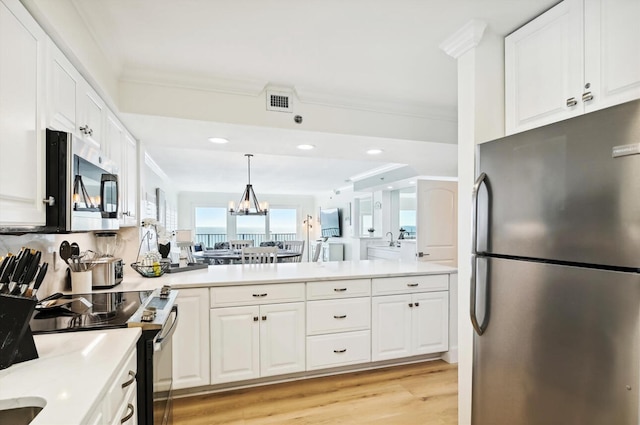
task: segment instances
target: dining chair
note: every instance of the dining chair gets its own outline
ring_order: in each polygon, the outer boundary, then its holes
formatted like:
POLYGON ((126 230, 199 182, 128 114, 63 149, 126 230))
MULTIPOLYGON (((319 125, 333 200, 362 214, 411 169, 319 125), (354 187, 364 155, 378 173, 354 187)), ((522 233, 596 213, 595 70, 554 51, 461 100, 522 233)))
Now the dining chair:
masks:
POLYGON ((287 262, 301 262, 302 257, 304 250, 305 242, 303 239, 298 241, 284 241, 283 245, 283 249, 287 251, 294 252, 300 254, 295 257, 286 258, 287 262))
POLYGON ((313 262, 317 262, 319 260, 322 249, 322 245, 323 243, 322 241, 318 241, 317 243, 316 241, 315 249, 313 255, 313 262))
POLYGON ((277 255, 278 247, 246 247, 242 249, 242 254, 241 256, 242 264, 254 264, 275 263, 277 259, 277 255))
POLYGON ((229 248, 234 250, 238 249, 238 250, 242 249, 246 247, 253 247, 255 241, 251 240, 231 240, 227 243, 229 243, 229 248))

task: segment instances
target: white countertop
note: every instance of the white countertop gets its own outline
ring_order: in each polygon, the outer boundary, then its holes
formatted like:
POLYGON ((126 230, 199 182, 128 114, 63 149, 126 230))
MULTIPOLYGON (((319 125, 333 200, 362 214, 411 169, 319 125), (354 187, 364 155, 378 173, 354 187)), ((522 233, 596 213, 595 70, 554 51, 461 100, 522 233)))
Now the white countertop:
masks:
POLYGON ((8 368, 0 371, 0 408, 21 407, 25 405, 46 405, 31 423, 31 425, 70 425, 86 423, 86 417, 102 399, 108 383, 115 379, 121 368, 127 352, 136 344, 141 332, 139 328, 124 328, 99 331, 77 332, 38 335, 34 337, 39 356, 37 359, 12 365, 8 368))
POLYGON ((414 261, 392 261, 363 260, 352 261, 284 263, 253 265, 216 265, 203 269, 174 273, 169 273, 157 278, 146 278, 139 275, 127 265, 127 273, 122 283, 111 290, 125 291, 150 290, 166 285, 176 289, 194 287, 224 286, 250 284, 260 284, 304 282, 345 279, 387 277, 432 274, 448 274, 457 273, 457 269, 451 267, 424 262, 414 261))

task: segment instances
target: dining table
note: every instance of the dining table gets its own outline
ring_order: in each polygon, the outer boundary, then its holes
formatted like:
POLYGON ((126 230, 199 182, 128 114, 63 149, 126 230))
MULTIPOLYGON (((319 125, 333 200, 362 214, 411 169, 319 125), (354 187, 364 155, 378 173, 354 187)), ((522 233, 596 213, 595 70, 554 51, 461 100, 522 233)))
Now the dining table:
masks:
MULTIPOLYGON (((192 253, 195 258, 202 258, 210 264, 231 264, 235 262, 240 262, 242 259, 242 250, 226 249, 214 249, 210 250, 205 250, 192 253)), ((287 260, 293 259, 302 255, 302 253, 283 249, 278 249, 276 254, 277 262, 283 262, 287 260)))

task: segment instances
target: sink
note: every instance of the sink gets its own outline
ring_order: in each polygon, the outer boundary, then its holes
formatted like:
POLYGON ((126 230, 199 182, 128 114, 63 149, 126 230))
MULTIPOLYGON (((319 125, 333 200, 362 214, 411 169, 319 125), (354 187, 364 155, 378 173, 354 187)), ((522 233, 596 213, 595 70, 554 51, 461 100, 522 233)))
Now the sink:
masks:
POLYGON ((22 425, 26 425, 30 424, 44 407, 46 403, 44 399, 36 397, 25 397, 23 398, 4 400, 0 400, 0 424, 22 425))

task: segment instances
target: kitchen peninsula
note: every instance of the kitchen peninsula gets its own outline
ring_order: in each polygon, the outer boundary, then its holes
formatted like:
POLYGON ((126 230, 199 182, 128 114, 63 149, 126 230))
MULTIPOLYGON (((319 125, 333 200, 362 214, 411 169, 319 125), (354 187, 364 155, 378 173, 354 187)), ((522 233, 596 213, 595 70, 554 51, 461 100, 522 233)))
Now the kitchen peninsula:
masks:
POLYGON ((425 262, 377 261, 358 261, 307 263, 283 263, 256 265, 219 265, 183 273, 167 274, 157 278, 145 278, 129 273, 116 290, 123 291, 151 290, 166 284, 179 291, 178 302, 180 319, 173 339, 173 382, 178 394, 217 390, 284 380, 300 379, 325 374, 441 358, 451 362, 457 362, 457 309, 455 304, 457 287, 457 271, 453 268, 425 262))

